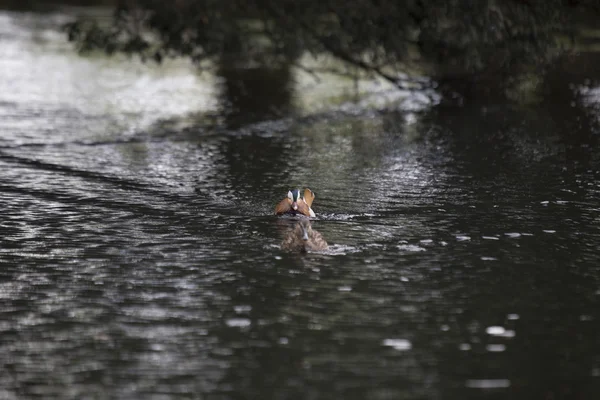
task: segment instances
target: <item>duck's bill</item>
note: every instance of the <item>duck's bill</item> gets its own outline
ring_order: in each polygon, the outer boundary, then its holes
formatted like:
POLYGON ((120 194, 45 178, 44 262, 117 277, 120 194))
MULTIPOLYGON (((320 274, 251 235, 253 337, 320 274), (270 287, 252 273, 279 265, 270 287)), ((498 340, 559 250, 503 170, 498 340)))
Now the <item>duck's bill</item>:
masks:
POLYGON ((298 210, 298 206, 297 202, 293 202, 292 204, 292 208, 294 211, 298 210))

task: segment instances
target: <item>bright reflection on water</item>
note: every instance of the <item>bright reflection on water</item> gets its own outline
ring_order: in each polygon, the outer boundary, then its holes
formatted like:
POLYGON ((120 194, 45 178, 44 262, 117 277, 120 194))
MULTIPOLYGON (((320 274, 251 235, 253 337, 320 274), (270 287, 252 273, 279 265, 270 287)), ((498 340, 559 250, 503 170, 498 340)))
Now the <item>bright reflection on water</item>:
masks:
POLYGON ((42 16, 34 14, 2 13, 0 17, 0 50, 2 54, 0 69, 2 136, 5 145, 19 143, 58 143, 66 141, 96 141, 110 138, 124 140, 130 134, 145 129, 158 120, 183 115, 199 109, 214 110, 217 106, 215 99, 215 83, 206 75, 201 78, 191 72, 191 68, 185 62, 169 62, 162 68, 152 67, 135 60, 101 57, 81 58, 74 53, 71 45, 65 42, 65 34, 59 30, 60 25, 71 20, 62 14, 46 14, 42 16))
POLYGON ((600 179, 592 123, 572 109, 518 111, 507 109, 437 109, 426 112, 364 112, 355 117, 341 112, 251 124, 227 123, 210 127, 162 130, 161 122, 199 109, 214 112, 221 106, 212 103, 216 86, 172 64, 165 71, 124 61, 74 57, 49 26, 58 16, 0 14, 2 61, 0 65, 0 170, 0 233, 0 357, 1 398, 353 398, 357 399, 594 398, 599 392, 599 241, 600 179), (328 240, 331 250, 302 256, 282 252, 278 245, 292 221, 272 217, 273 205, 295 187, 310 186, 316 193, 314 227, 328 240))

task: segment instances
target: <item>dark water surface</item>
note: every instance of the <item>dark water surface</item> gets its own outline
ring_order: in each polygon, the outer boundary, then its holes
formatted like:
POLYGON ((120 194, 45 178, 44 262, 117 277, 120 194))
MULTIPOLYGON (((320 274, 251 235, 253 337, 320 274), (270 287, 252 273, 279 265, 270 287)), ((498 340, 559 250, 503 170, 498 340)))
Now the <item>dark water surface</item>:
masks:
POLYGON ((66 56, 55 49, 39 57, 53 79, 38 74, 45 68, 26 59, 37 51, 33 37, 41 36, 44 49, 58 40, 51 31, 22 23, 32 17, 0 13, 1 29, 22 34, 4 40, 0 84, 0 398, 149 399, 600 399, 600 179, 596 122, 579 108, 545 105, 520 111, 504 106, 489 108, 435 108, 419 112, 324 113, 316 117, 281 119, 234 128, 211 127, 161 130, 159 123, 141 124, 144 117, 172 118, 189 111, 168 101, 180 92, 164 94, 165 88, 193 86, 185 75, 170 80, 115 72, 124 83, 102 93, 76 75, 104 71, 97 79, 111 81, 111 69, 121 68, 102 59, 72 61, 84 64, 63 75, 52 68, 66 56), (293 187, 311 187, 316 193, 314 227, 331 243, 330 251, 304 255, 287 254, 278 247, 290 221, 271 216, 274 204, 293 187), (126 94, 136 84, 156 95, 126 94), (62 76, 55 89, 43 86, 62 76))

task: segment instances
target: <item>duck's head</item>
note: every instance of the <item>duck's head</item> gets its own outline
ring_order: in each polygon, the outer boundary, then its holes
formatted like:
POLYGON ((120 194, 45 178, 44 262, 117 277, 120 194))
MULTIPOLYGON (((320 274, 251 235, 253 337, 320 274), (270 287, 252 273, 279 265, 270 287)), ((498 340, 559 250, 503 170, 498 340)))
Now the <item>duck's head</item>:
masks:
POLYGON ((298 209, 298 205, 297 203, 300 197, 300 191, 299 189, 295 189, 293 190, 288 192, 288 198, 292 203, 292 209, 295 211, 299 210, 298 209))
POLYGON ((302 231, 302 240, 307 241, 309 240, 309 232, 311 229, 310 223, 304 221, 300 223, 300 224, 302 231))

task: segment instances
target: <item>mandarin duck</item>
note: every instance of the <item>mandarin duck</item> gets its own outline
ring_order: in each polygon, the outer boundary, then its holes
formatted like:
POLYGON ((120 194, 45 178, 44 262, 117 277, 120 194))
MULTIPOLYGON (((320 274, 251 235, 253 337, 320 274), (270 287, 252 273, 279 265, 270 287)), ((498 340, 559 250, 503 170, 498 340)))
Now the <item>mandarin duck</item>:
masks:
POLYGON ((309 217, 315 217, 315 212, 311 209, 311 205, 316 195, 309 189, 307 187, 304 191, 304 197, 300 198, 300 190, 296 189, 288 192, 288 196, 277 204, 275 208, 275 215, 281 215, 285 214, 294 215, 303 215, 309 217))
POLYGON ((328 249, 328 244, 319 232, 313 229, 310 220, 306 219, 302 219, 296 223, 293 229, 289 230, 284 239, 281 245, 281 249, 288 251, 295 252, 322 251, 328 249))

